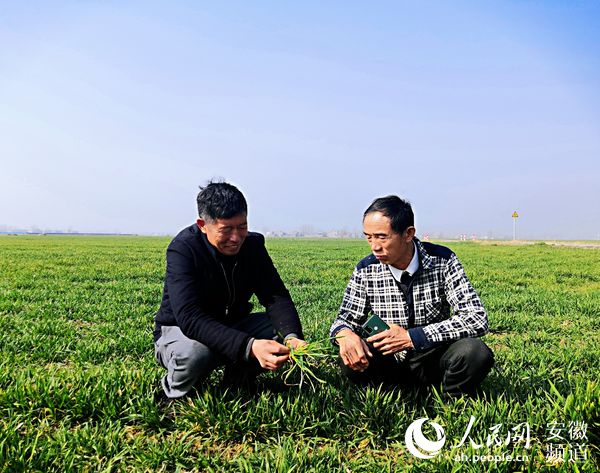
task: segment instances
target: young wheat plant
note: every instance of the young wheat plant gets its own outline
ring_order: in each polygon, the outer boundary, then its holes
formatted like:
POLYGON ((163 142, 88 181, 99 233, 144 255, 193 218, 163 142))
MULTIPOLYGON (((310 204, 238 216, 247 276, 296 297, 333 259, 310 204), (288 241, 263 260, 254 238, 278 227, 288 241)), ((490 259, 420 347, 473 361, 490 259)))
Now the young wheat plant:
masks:
POLYGON ((319 364, 335 356, 332 351, 329 338, 328 338, 304 344, 295 348, 290 346, 289 365, 283 373, 282 376, 284 383, 289 386, 297 386, 301 389, 305 382, 309 385, 314 392, 318 383, 325 384, 326 382, 318 376, 316 372, 319 364))

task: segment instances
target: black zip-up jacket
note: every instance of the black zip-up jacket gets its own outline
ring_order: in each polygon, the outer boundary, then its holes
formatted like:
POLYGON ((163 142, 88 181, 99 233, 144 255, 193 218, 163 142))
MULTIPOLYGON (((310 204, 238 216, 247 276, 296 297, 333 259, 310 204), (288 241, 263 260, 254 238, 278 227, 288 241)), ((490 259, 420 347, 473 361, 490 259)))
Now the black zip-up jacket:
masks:
POLYGON ((178 326, 185 336, 198 341, 233 361, 243 359, 251 335, 230 327, 251 313, 252 305, 249 301, 255 293, 278 333, 284 337, 292 333, 303 339, 299 316, 289 294, 265 248, 263 235, 249 232, 238 254, 234 257, 225 258, 232 264, 223 264, 220 260, 220 254, 208 241, 195 223, 181 231, 171 242, 166 253, 167 264, 162 303, 155 317, 154 340, 159 340, 162 325, 178 326))

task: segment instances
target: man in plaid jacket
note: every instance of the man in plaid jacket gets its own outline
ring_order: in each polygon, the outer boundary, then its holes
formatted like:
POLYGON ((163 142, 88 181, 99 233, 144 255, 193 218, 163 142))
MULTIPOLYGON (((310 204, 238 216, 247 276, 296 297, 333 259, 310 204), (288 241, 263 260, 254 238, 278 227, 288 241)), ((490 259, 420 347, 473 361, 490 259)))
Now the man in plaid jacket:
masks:
POLYGON ((440 385, 447 395, 473 394, 493 366, 493 352, 478 338, 488 331, 487 314, 456 255, 447 247, 419 241, 415 236, 414 217, 410 203, 393 195, 375 200, 363 214, 363 230, 373 253, 358 263, 347 286, 339 313, 331 327, 330 334, 339 346, 342 370, 353 381, 360 384, 379 383, 398 385, 440 385), (372 314, 378 315, 390 328, 369 337, 361 327, 372 314))

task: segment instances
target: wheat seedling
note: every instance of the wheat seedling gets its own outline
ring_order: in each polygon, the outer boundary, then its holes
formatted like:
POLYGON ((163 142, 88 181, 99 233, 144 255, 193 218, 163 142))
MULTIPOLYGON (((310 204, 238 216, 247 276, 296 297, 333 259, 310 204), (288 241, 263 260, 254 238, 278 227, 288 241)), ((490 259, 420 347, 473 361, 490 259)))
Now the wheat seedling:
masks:
POLYGON ((290 351, 289 358, 290 365, 282 375, 284 383, 289 386, 297 386, 301 389, 306 381, 311 387, 314 392, 317 383, 323 384, 327 383, 316 374, 317 366, 327 359, 336 356, 331 352, 330 338, 325 339, 319 340, 302 345, 295 348, 289 346, 290 351))

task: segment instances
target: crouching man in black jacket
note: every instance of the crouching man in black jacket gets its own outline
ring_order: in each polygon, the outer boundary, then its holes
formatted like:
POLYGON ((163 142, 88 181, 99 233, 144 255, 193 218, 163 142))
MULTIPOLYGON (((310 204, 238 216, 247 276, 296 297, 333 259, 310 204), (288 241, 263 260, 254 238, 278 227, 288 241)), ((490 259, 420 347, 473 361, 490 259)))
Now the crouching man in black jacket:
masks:
POLYGON ((268 254, 261 234, 248 232, 246 199, 237 188, 225 182, 211 183, 200 190, 197 198, 199 218, 196 223, 181 231, 171 242, 166 253, 167 264, 162 303, 156 316, 154 336, 156 360, 168 371, 161 381, 165 396, 170 399, 181 398, 202 382, 217 366, 225 365, 224 384, 253 388, 255 378, 262 370, 277 370, 289 359, 289 346, 295 347, 304 344, 300 319, 290 296, 268 254), (250 298, 255 294, 267 313, 252 313, 250 298))

